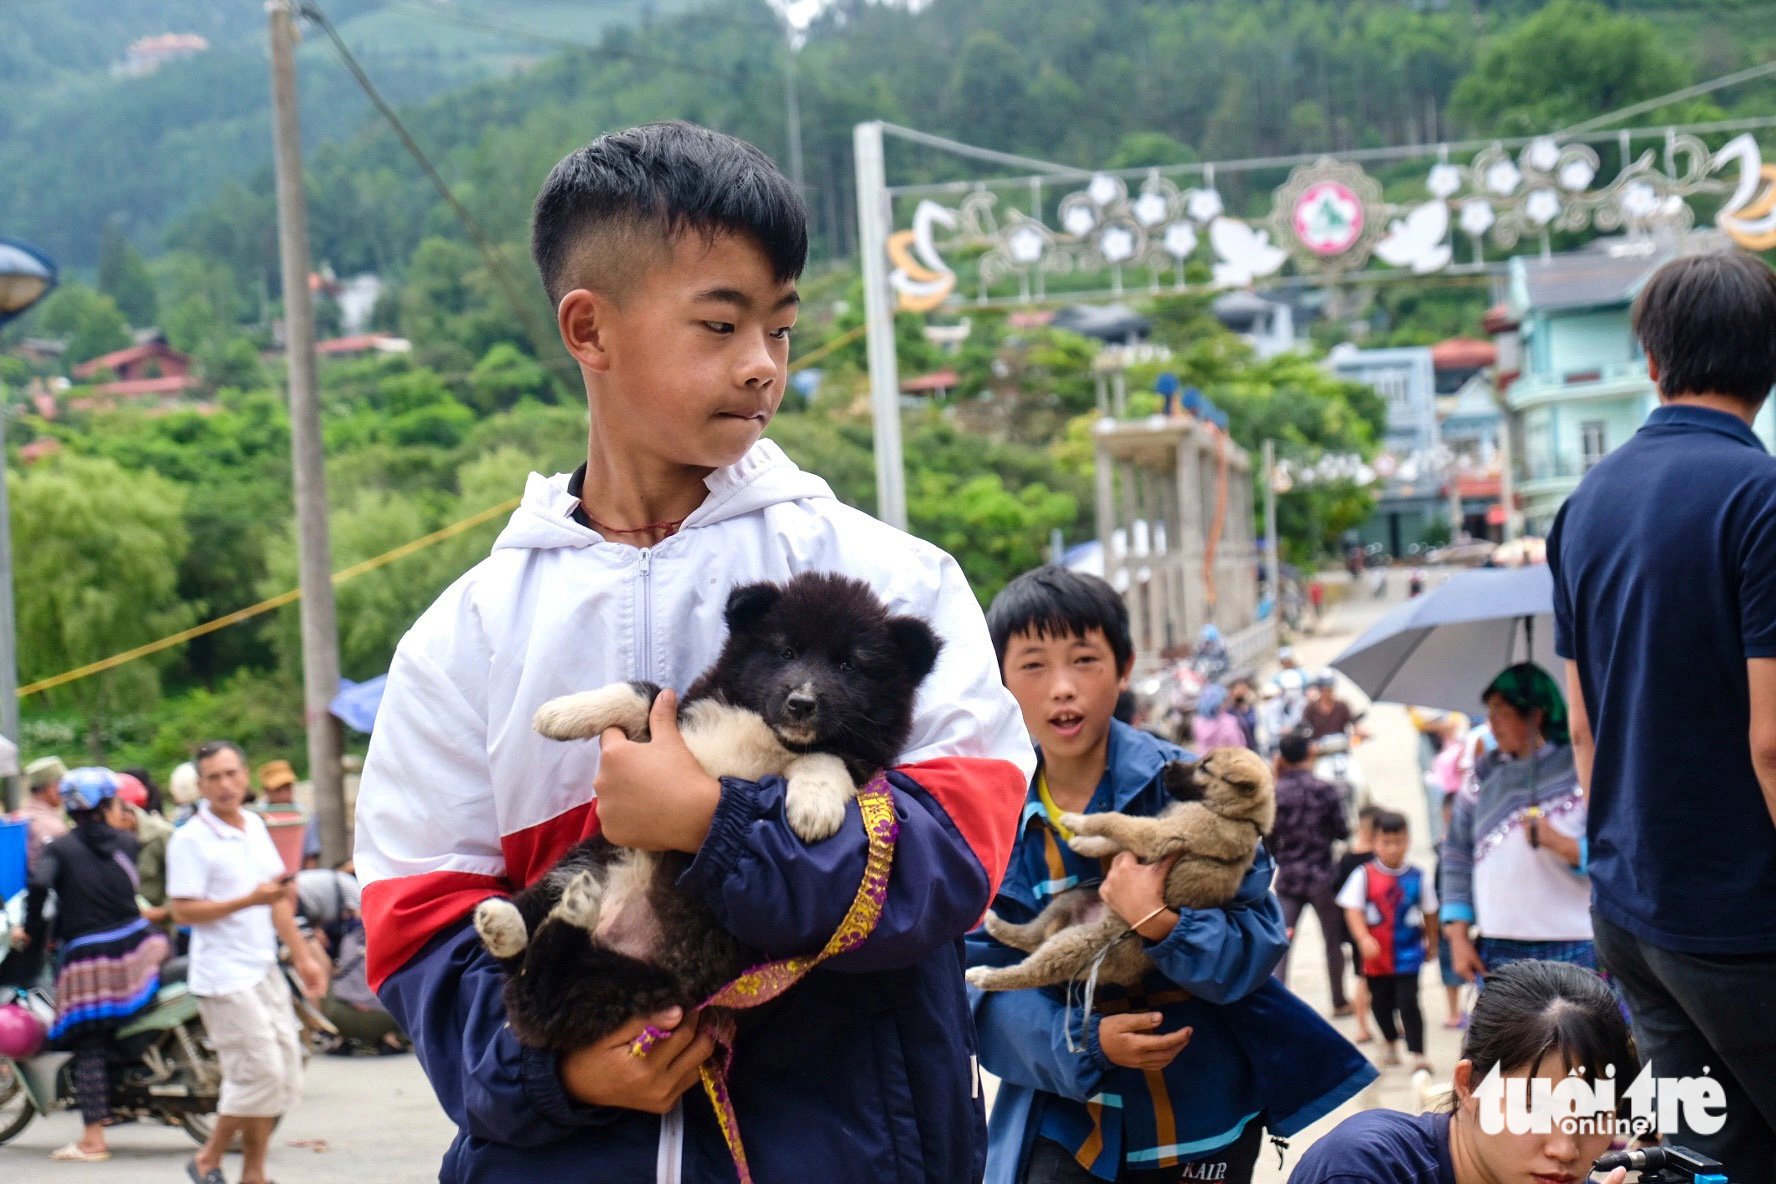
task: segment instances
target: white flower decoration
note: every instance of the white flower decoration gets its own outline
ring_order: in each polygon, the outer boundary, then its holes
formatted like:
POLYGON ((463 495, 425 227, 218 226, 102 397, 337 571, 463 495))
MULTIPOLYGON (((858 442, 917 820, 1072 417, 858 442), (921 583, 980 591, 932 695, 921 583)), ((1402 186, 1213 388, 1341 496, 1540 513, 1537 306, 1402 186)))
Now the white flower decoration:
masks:
POLYGON ((1083 205, 1075 205, 1068 209, 1063 218, 1063 227, 1069 233, 1077 237, 1084 237, 1097 225, 1096 214, 1089 208, 1083 205))
POLYGON ((1538 172, 1547 173, 1554 169, 1558 161, 1560 153, 1559 145, 1550 137, 1540 137, 1531 142, 1525 149, 1522 158, 1528 166, 1538 172))
POLYGON ((1622 210, 1630 219, 1645 219, 1657 211, 1659 204, 1658 194, 1650 184, 1644 181, 1634 181, 1624 188, 1620 200, 1622 210))
POLYGON ((1571 192, 1579 192, 1585 190, 1595 177, 1595 168, 1585 159, 1575 159, 1560 168, 1558 175, 1558 181, 1561 187, 1571 192))
POLYGON ((1038 261, 1042 255, 1046 244, 1043 235, 1033 227, 1025 225, 1014 230, 1007 236, 1006 243, 1008 251, 1014 261, 1022 265, 1029 265, 1038 261))
POLYGON ((1426 184, 1427 189, 1435 198, 1446 199, 1458 192, 1461 187, 1461 170, 1456 166, 1446 163, 1440 163, 1432 168, 1428 176, 1426 184))
POLYGON ((1165 197, 1156 191, 1143 194, 1134 204, 1133 211, 1137 220, 1144 226, 1156 225, 1165 219, 1168 211, 1165 197))
POLYGON ((1170 255, 1177 259, 1185 259, 1195 252, 1198 242, 1198 237, 1194 226, 1186 221, 1175 221, 1168 226, 1163 237, 1163 248, 1170 255))
POLYGON ((1561 204, 1558 196, 1552 189, 1539 188, 1529 194, 1525 203, 1525 213, 1532 222, 1539 226, 1545 226, 1556 218, 1560 212, 1561 204))
POLYGON ((1190 218, 1200 223, 1207 223, 1213 220, 1223 212, 1224 204, 1218 192, 1212 189, 1191 190, 1187 200, 1187 213, 1190 218))
POLYGON ((1095 204, 1101 207, 1107 206, 1116 200, 1122 191, 1122 187, 1116 179, 1106 174, 1100 173, 1093 176, 1087 188, 1087 194, 1095 204))
POLYGON ((1471 200, 1463 205, 1460 215, 1459 222, 1462 230, 1471 237, 1478 238, 1484 235, 1493 225, 1496 219, 1492 206, 1484 200, 1471 200))
POLYGON ((1098 241, 1099 251, 1108 262, 1116 264, 1125 262, 1135 254, 1136 241, 1134 233, 1125 226, 1112 226, 1104 231, 1098 241))
POLYGON ((1485 175, 1485 186, 1490 192, 1502 196, 1508 195, 1516 190, 1522 179, 1522 174, 1513 162, 1501 159, 1489 167, 1485 175))

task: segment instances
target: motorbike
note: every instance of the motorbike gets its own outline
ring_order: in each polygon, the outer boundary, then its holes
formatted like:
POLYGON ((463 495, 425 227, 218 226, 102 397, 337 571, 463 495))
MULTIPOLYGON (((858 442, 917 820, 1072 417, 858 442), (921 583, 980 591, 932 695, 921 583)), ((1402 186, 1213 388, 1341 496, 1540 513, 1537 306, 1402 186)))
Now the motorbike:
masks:
MULTIPOLYGON (((204 1144, 211 1132, 222 1080, 220 1064, 205 1034, 195 998, 182 981, 162 984, 154 1003, 116 1031, 106 1055, 112 1110, 122 1121, 151 1121, 182 1129, 195 1143, 204 1144)), ((62 1052, 47 1052, 19 1062, 0 1056, 0 1145, 19 1135, 37 1116, 73 1108, 72 1056, 62 1052)), ((53 995, 42 987, 13 991, 19 1001, 48 1026, 55 1009, 53 995)))
POLYGON ((1351 833, 1355 834, 1358 811, 1371 801, 1366 777, 1353 751, 1349 736, 1340 734, 1321 737, 1313 743, 1314 777, 1337 787, 1351 833))

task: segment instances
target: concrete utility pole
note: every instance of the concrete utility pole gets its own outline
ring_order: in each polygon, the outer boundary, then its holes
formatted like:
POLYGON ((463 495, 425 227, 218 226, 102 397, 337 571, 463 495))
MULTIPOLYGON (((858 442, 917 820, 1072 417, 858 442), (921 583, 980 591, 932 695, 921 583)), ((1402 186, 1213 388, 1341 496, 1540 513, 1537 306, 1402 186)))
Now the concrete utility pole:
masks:
POLYGON ((1275 440, 1266 438, 1262 445, 1262 456, 1264 488, 1265 571, 1274 613, 1280 620, 1281 606, 1279 540, 1277 536, 1276 473, 1275 440))
POLYGON ((333 867, 347 858, 340 730, 329 709, 340 680, 324 461, 316 385, 313 314, 309 284, 311 263, 304 191, 294 57, 296 0, 271 0, 267 5, 271 51, 277 200, 299 557, 301 631, 309 770, 318 816, 323 866, 333 867))
POLYGON ((882 123, 865 121, 853 128, 859 225, 859 242, 865 299, 866 337, 874 427, 874 453, 877 482, 877 518, 904 531, 907 527, 894 318, 894 302, 887 271, 886 243, 889 232, 889 197, 886 190, 882 123))

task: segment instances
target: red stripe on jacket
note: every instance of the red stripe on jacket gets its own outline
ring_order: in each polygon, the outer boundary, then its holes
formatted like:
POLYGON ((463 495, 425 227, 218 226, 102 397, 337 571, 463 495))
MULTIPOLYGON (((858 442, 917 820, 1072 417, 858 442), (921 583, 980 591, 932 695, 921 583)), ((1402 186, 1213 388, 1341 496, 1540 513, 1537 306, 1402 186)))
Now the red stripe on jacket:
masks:
MULTIPOLYGON (((364 888, 362 909, 366 926, 368 979, 373 990, 410 960, 437 933, 468 915, 480 901, 536 882, 570 847, 599 832, 595 802, 590 800, 548 820, 503 837, 500 841, 507 871, 504 878, 457 872, 437 872, 377 881, 364 888)), ((1027 787, 1017 765, 998 759, 949 757, 898 768, 937 800, 981 863, 989 882, 988 900, 992 899, 1008 866, 1027 787)))
POLYGON ((942 757, 898 768, 929 793, 944 809, 983 867, 989 882, 988 902, 994 898, 1008 867, 1017 838, 1018 823, 1029 787, 1019 768, 1011 762, 994 758, 942 757))

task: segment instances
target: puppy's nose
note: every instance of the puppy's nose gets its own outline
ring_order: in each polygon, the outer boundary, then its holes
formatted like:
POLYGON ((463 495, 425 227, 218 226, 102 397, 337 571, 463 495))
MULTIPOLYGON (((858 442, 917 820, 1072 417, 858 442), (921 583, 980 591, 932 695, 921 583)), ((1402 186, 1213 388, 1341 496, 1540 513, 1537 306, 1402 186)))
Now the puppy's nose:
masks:
POLYGON ((799 720, 806 719, 814 714, 816 703, 816 699, 811 693, 801 690, 790 692, 785 701, 784 708, 786 713, 790 718, 799 720))

